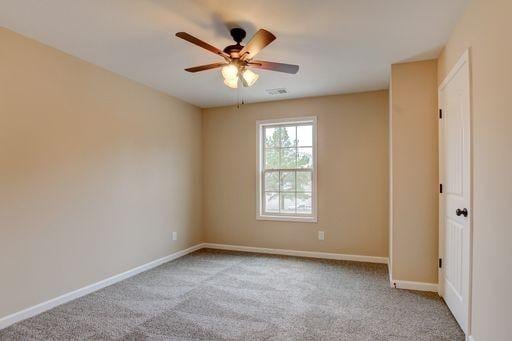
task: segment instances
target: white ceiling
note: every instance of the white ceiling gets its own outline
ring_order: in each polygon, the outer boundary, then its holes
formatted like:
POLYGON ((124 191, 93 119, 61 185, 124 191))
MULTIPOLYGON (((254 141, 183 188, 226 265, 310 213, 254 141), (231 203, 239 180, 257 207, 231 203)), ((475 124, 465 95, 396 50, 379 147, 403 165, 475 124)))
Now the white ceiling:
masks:
POLYGON ((185 31, 221 49, 232 43, 227 27, 239 26, 247 30, 249 38, 258 28, 264 28, 274 33, 278 38, 258 55, 258 59, 296 64, 300 65, 299 74, 291 75, 261 70, 259 80, 253 87, 239 90, 241 97, 247 102, 252 102, 383 89, 388 88, 390 63, 435 58, 446 41, 455 23, 469 0, 213 0, 1 0, 0 5, 0 25, 95 64, 201 107, 211 107, 237 103, 237 90, 232 90, 223 85, 219 69, 193 74, 185 72, 183 68, 220 61, 219 57, 175 37, 176 32, 185 31), (277 96, 267 95, 265 89, 286 87, 290 94, 277 96))

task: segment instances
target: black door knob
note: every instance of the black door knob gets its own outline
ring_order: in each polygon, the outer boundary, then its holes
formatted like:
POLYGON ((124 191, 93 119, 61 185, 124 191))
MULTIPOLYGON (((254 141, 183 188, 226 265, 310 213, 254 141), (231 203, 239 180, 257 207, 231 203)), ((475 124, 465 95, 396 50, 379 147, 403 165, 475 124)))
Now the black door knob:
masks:
POLYGON ((459 209, 456 209, 456 215, 459 216, 463 215, 465 217, 469 216, 468 215, 468 210, 465 208, 461 209, 463 210, 459 209))

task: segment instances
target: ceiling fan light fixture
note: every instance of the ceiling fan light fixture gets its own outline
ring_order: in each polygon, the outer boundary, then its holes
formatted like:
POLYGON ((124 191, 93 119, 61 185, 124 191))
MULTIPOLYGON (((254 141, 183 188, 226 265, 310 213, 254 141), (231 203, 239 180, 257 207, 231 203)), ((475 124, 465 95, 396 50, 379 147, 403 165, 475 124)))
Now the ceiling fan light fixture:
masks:
POLYGON ((239 71, 237 66, 233 64, 229 64, 225 66, 221 69, 222 76, 226 79, 224 80, 232 80, 236 78, 238 78, 238 73, 239 71))
POLYGON ((242 74, 242 76, 244 80, 246 85, 250 87, 251 86, 258 80, 259 76, 259 75, 248 69, 245 69, 242 74))
POLYGON ((230 88, 235 89, 238 87, 238 77, 234 77, 236 78, 228 78, 224 79, 224 84, 230 88))
POLYGON ((233 28, 230 32, 236 44, 228 46, 221 50, 185 32, 176 32, 177 37, 223 58, 225 61, 186 68, 185 71, 193 73, 220 68, 226 86, 234 89, 238 88, 239 80, 244 87, 253 86, 260 76, 247 68, 254 68, 291 74, 296 74, 299 69, 298 65, 280 63, 258 60, 253 59, 260 51, 274 41, 276 38, 272 33, 264 29, 259 29, 245 45, 240 45, 247 33, 241 28, 233 28))

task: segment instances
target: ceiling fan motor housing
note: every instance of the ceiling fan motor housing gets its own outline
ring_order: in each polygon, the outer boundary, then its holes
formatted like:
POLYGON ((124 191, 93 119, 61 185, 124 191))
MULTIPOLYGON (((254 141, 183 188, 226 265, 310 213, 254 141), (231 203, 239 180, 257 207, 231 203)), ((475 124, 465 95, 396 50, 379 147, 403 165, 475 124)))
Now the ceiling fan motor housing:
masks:
POLYGON ((228 54, 233 58, 238 58, 238 52, 242 51, 243 46, 239 43, 245 38, 246 34, 246 31, 241 28, 234 28, 230 30, 231 35, 235 41, 237 43, 236 44, 225 47, 223 51, 228 54))
POLYGON ((235 41, 239 44, 246 36, 246 32, 244 29, 240 28, 234 28, 230 30, 231 35, 235 41))

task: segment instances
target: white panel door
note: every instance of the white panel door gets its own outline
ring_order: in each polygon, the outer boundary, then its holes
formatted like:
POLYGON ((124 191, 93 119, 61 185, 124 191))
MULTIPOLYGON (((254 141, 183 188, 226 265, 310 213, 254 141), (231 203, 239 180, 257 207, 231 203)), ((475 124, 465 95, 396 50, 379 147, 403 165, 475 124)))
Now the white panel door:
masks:
POLYGON ((442 260, 442 265, 440 269, 440 293, 463 330, 468 333, 469 314, 471 255, 471 218, 470 145, 470 86, 468 53, 466 53, 457 64, 440 87, 439 91, 440 113, 440 175, 442 186, 440 197, 440 253, 442 260))

